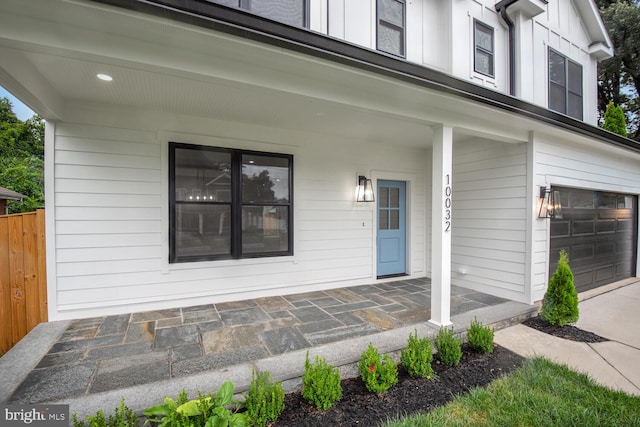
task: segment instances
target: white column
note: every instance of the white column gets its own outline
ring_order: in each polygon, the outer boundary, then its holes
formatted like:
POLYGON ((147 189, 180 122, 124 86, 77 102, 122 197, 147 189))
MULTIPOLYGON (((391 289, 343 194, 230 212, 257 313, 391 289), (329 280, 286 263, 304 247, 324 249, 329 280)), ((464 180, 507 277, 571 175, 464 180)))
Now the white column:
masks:
POLYGON ((439 326, 450 325, 451 277, 451 248, 452 218, 452 147, 453 141, 452 128, 444 126, 434 127, 432 166, 432 221, 431 282, 431 317, 430 322, 439 326))

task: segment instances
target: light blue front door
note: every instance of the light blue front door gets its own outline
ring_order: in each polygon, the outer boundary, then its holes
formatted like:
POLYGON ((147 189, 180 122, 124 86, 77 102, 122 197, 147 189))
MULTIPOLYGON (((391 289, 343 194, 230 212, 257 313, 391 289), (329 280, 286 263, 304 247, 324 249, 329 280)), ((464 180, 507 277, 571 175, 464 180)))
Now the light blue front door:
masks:
POLYGON ((405 212, 406 206, 406 183, 401 181, 393 181, 379 180, 377 187, 377 267, 377 276, 400 275, 406 273, 406 217, 405 212))

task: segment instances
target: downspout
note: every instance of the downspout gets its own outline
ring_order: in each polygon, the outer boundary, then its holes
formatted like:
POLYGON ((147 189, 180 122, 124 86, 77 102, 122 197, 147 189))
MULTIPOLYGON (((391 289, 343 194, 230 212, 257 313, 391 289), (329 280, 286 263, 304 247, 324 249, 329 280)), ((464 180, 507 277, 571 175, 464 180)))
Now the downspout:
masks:
POLYGON ((511 96, 515 96, 515 57, 515 25, 507 13, 507 8, 519 0, 503 0, 495 5, 495 8, 507 25, 509 30, 509 91, 511 96))

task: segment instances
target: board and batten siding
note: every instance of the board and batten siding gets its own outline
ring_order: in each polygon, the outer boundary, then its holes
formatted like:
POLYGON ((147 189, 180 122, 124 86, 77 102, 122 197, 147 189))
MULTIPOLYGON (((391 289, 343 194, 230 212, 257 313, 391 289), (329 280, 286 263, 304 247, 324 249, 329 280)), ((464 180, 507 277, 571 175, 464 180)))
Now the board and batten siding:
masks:
POLYGON ((375 203, 354 203, 356 174, 375 175, 380 179, 404 179, 409 181, 409 216, 412 224, 408 263, 415 278, 425 276, 426 171, 429 159, 428 149, 391 147, 356 141, 318 141, 318 135, 272 143, 239 138, 247 128, 238 126, 236 137, 213 137, 215 126, 209 119, 192 135, 179 128, 169 140, 160 132, 83 124, 57 123, 55 127, 54 193, 55 203, 55 264, 54 306, 51 310, 51 320, 84 317, 226 301, 370 283, 375 280, 375 203), (167 177, 166 152, 168 140, 294 154, 294 256, 168 264, 167 177))
POLYGON ((502 297, 522 301, 526 298, 526 216, 528 211, 526 207, 527 167, 526 143, 512 144, 478 139, 453 143, 453 179, 452 264, 452 284, 461 286, 502 297))
MULTIPOLYGON (((559 186, 640 195, 640 154, 627 150, 597 143, 581 144, 536 133, 534 141, 534 181, 536 189, 542 186, 559 186)), ((549 240, 549 220, 538 219, 534 223, 534 234, 533 245, 534 261, 532 275, 532 283, 533 301, 543 299, 548 280, 549 240)))

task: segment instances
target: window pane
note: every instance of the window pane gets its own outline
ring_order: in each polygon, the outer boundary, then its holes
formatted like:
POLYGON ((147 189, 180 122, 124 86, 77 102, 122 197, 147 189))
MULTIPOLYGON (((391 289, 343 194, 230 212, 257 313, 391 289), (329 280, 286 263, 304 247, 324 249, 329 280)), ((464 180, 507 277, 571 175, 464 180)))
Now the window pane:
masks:
POLYGON ((489 52, 493 52, 493 32, 491 29, 484 26, 476 22, 475 29, 475 42, 477 46, 489 52))
POLYGON ((585 190, 574 190, 571 194, 572 199, 571 202, 571 207, 575 209, 593 209, 595 204, 594 199, 595 194, 593 191, 585 190))
POLYGON ((574 93, 569 93, 568 98, 568 115, 577 119, 582 120, 583 116, 583 112, 582 97, 578 95, 572 94, 574 93))
POLYGON ((176 148, 175 153, 175 195, 176 201, 188 201, 231 202, 231 158, 229 153, 204 150, 176 148))
POLYGON ((380 207, 387 207, 389 206, 388 201, 388 194, 389 188, 387 187, 379 187, 379 203, 380 207))
POLYGON ((579 64, 569 61, 568 64, 568 85, 569 91, 579 95, 583 94, 582 93, 582 68, 579 64))
POLYGON ((389 221, 388 216, 388 210, 386 209, 380 209, 379 212, 378 227, 380 230, 384 230, 389 229, 389 224, 388 226, 389 221))
POLYGON ((399 215, 400 211, 398 210, 390 210, 389 215, 390 213, 390 223, 389 228, 392 229, 396 230, 400 228, 399 225, 399 215))
POLYGON ((404 6, 402 3, 394 0, 382 0, 380 4, 379 19, 383 20, 396 26, 402 28, 404 27, 404 11, 403 13, 404 6))
POLYGON ((616 205, 617 197, 615 194, 607 194, 601 193, 599 194, 598 203, 598 208, 611 209, 616 209, 616 205))
POLYGON ((563 87, 566 87, 565 74, 565 58, 561 55, 558 54, 553 51, 549 50, 549 78, 550 82, 554 82, 563 87))
POLYGON ((398 208, 399 206, 400 189, 398 188, 390 188, 390 202, 389 206, 393 208, 398 208))
POLYGON ((550 83, 549 92, 549 109, 562 113, 566 113, 566 92, 564 88, 557 85, 553 83, 550 83))
POLYGON ((230 206, 226 205, 198 204, 176 204, 176 216, 175 245, 177 257, 228 255, 231 250, 230 244, 231 224, 230 206))
POLYGON ((243 183, 242 198, 244 203, 278 203, 287 204, 289 201, 289 158, 254 155, 242 155, 242 178, 243 183))
POLYGON ((378 49, 382 51, 401 56, 404 55, 403 42, 403 33, 399 30, 388 26, 381 22, 378 28, 378 49))
POLYGON ((493 56, 482 51, 476 49, 475 60, 475 71, 485 74, 489 75, 493 75, 493 56))
POLYGON ((288 207, 284 206, 270 206, 248 207, 244 206, 242 210, 242 252, 245 254, 258 253, 279 252, 288 251, 288 207))
POLYGON ((302 27, 304 26, 304 0, 251 0, 250 5, 251 12, 283 23, 295 26, 302 27))

